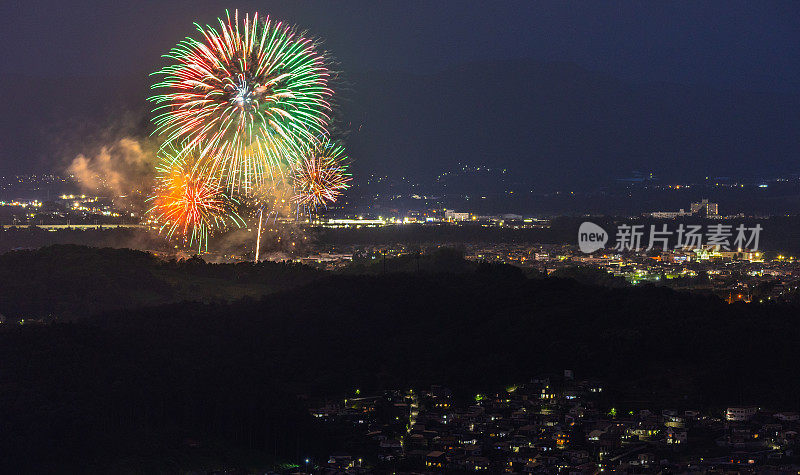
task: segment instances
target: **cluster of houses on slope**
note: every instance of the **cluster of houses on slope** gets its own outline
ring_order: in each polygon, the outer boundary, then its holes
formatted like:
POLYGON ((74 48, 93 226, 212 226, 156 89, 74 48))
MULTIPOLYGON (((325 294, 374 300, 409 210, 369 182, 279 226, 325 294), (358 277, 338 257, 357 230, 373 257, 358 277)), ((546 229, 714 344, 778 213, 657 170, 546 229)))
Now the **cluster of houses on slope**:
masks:
POLYGON ((569 370, 564 377, 538 378, 491 395, 477 394, 469 401, 458 401, 446 387, 435 386, 425 391, 388 391, 380 395, 354 398, 313 409, 310 413, 323 423, 351 424, 371 448, 358 454, 334 454, 320 468, 333 472, 396 471, 428 472, 473 471, 524 473, 594 473, 611 470, 632 473, 656 473, 664 471, 761 471, 768 469, 776 473, 799 473, 800 461, 796 454, 800 417, 796 412, 771 412, 752 407, 731 407, 723 414, 707 414, 691 409, 631 410, 609 407, 600 382, 574 380, 569 370))

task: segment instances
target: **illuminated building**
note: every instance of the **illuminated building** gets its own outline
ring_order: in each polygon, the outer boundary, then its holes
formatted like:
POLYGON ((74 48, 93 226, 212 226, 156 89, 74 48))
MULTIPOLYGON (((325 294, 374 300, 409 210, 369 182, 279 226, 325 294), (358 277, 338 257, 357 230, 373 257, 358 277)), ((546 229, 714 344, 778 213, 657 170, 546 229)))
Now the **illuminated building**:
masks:
POLYGON ((661 219, 673 219, 677 217, 689 216, 693 213, 687 212, 682 208, 680 210, 675 212, 669 211, 658 211, 649 213, 649 216, 654 218, 661 219))
POLYGON ((445 210, 445 220, 450 221, 464 221, 469 220, 469 213, 461 212, 456 212, 453 210, 445 210))
POLYGON ((726 415, 726 420, 736 422, 746 421, 753 417, 757 412, 757 407, 752 406, 750 407, 731 407, 727 408, 726 415))
POLYGON ((692 214, 700 214, 706 216, 718 216, 718 204, 710 202, 704 198, 699 202, 691 203, 690 209, 692 214))

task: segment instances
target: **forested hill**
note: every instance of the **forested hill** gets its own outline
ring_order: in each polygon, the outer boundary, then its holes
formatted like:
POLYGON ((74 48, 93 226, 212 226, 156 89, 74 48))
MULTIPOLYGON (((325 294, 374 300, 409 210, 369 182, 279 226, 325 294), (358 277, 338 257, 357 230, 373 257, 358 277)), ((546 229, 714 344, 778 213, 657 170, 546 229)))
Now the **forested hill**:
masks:
MULTIPOLYGON (((52 247, 34 255, 12 254, 1 257, 5 278, 38 275, 50 268, 53 280, 32 281, 33 288, 59 288, 56 282, 67 281, 60 295, 72 303, 84 299, 96 309, 108 304, 115 309, 74 323, 0 326, 0 419, 5 430, 0 431, 0 468, 112 472, 123 467, 145 470, 247 465, 250 455, 262 457, 260 464, 296 458, 298 450, 321 458, 329 455, 331 438, 311 423, 298 396, 334 400, 359 388, 363 391, 448 385, 461 397, 569 368, 582 377, 604 380, 608 405, 633 409, 643 404, 703 408, 752 403, 777 409, 797 409, 800 378, 795 349, 800 337, 796 309, 772 305, 727 304, 718 299, 651 287, 598 287, 558 278, 530 278, 511 266, 485 264, 462 266, 459 273, 415 272, 362 275, 331 275, 285 265, 216 267, 197 262, 160 263, 143 253, 52 247), (136 309, 131 289, 169 299, 175 295, 158 293, 168 274, 204 278, 210 287, 234 276, 217 274, 241 269, 242 281, 292 287, 257 299, 175 303, 136 309), (106 290, 107 299, 95 304, 95 294, 80 293, 92 282, 106 290), (21 270, 19 261, 33 268, 21 270)), ((5 289, 4 304, 13 292, 5 289)))
POLYGON ((97 248, 73 245, 56 245, 34 250, 13 251, 0 255, 0 311, 8 321, 31 320, 68 320, 90 316, 105 311, 189 300, 209 301, 215 299, 230 300, 246 296, 259 297, 267 293, 307 283, 321 276, 321 272, 298 264, 272 262, 228 264, 210 264, 195 258, 181 261, 164 261, 144 252, 127 249, 97 248))
POLYGON ((800 333, 795 308, 744 304, 729 305, 714 297, 698 296, 655 287, 613 289, 583 285, 568 279, 528 279, 504 266, 481 265, 476 271, 457 274, 391 274, 383 276, 331 276, 302 287, 254 301, 244 301, 226 305, 185 304, 116 313, 99 319, 105 331, 130 333, 128 339, 137 340, 145 327, 154 347, 171 346, 170 354, 192 353, 194 347, 213 348, 213 360, 263 365, 263 371, 302 391, 321 392, 363 388, 419 386, 441 383, 466 392, 525 379, 538 371, 558 371, 567 368, 620 383, 620 392, 628 397, 687 397, 699 405, 750 402, 797 404, 787 385, 799 385, 800 369, 791 361, 800 333))

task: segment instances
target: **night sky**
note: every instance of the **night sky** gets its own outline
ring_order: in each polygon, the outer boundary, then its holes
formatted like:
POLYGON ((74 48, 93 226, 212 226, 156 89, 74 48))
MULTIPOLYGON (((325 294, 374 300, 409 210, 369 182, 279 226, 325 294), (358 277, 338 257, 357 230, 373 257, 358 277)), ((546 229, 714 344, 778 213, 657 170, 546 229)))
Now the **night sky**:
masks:
POLYGON ((560 163, 569 169, 554 181, 587 181, 597 176, 597 170, 583 165, 590 162, 619 176, 649 163, 663 175, 680 177, 690 163, 701 173, 730 164, 743 173, 797 173, 800 78, 800 3, 796 2, 433 2, 326 2, 272 1, 228 3, 204 1, 92 2, 5 2, 0 8, 1 51, 0 173, 55 171, 98 136, 97 132, 127 114, 139 117, 146 111, 147 75, 163 64, 160 56, 183 37, 193 33, 192 22, 210 23, 227 8, 263 12, 299 25, 322 39, 343 73, 342 122, 358 170, 407 175, 434 173, 460 162, 507 166, 538 176, 560 163), (639 129, 643 116, 649 128, 639 129), (475 110, 472 120, 462 118, 475 110))

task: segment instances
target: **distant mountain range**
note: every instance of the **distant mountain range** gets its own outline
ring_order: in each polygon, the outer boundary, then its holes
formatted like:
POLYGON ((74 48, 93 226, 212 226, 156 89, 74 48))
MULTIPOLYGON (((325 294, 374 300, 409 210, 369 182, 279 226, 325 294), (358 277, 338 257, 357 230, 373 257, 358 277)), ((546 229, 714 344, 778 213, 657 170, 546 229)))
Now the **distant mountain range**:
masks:
POLYGON ((759 176, 800 171, 797 159, 800 154, 800 96, 738 91, 724 91, 668 84, 632 84, 570 64, 521 61, 471 63, 434 74, 416 75, 400 73, 350 73, 352 99, 341 102, 351 132, 348 138, 349 151, 356 160, 356 168, 402 176, 421 172, 434 175, 463 163, 505 167, 535 185, 546 188, 586 187, 640 170, 656 172, 662 179, 696 179, 706 175, 759 176))
MULTIPOLYGON (((707 175, 760 176, 800 172, 800 95, 715 90, 710 88, 669 84, 633 84, 570 64, 526 61, 473 62, 434 73, 344 71, 337 87, 341 130, 345 133, 356 176, 371 173, 433 177, 462 163, 501 167, 543 190, 594 186, 639 170, 656 173, 662 180, 691 180, 707 175)), ((82 145, 104 135, 92 131, 115 123, 131 109, 141 118, 132 120, 144 135, 148 77, 109 78, 6 77, 0 92, 0 156, 4 173, 26 171, 27 165, 39 171, 51 171, 79 152, 82 145)))

